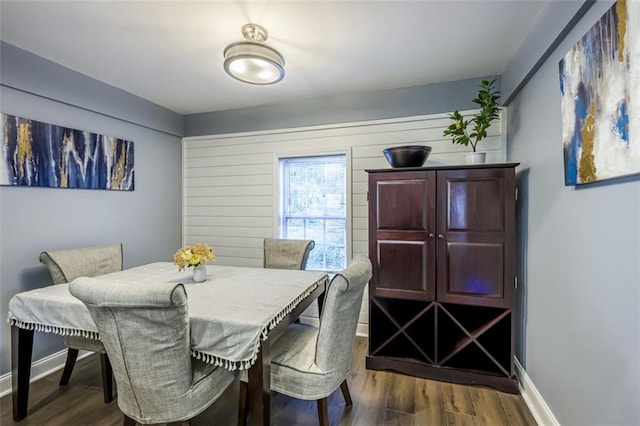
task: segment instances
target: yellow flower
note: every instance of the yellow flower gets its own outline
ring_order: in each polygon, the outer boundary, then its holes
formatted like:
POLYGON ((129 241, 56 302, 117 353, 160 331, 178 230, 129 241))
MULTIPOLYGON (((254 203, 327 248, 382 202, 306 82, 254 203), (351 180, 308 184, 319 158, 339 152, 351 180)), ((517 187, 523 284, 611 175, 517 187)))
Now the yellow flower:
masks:
POLYGON ((456 122, 456 129, 458 130, 462 128, 462 124, 460 122, 456 122))
POLYGON ((174 262, 178 267, 180 271, 187 267, 196 266, 215 259, 215 252, 206 244, 200 243, 193 246, 186 246, 179 249, 174 255, 174 262))
POLYGON ((193 246, 191 248, 192 253, 197 255, 201 257, 204 262, 215 259, 215 252, 206 244, 201 243, 193 246))

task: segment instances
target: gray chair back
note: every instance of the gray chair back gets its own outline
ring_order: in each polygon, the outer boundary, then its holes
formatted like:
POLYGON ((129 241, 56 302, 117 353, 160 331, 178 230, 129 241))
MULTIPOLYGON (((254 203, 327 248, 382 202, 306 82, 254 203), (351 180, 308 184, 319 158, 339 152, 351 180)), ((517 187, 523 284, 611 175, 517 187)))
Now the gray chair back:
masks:
POLYGON ((272 239, 267 237, 264 241, 264 257, 263 264, 264 268, 279 269, 295 269, 305 270, 309 254, 316 244, 313 240, 272 239))
POLYGON ((48 268, 54 284, 67 283, 72 281, 76 278, 82 276, 92 277, 123 270, 123 253, 122 244, 115 244, 111 245, 100 246, 52 251, 44 251, 40 254, 39 261, 48 268))
MULTIPOLYGON (((187 296, 183 285, 172 283, 139 283, 132 287, 130 283, 119 283, 95 278, 81 277, 70 283, 70 292, 86 305, 94 321, 111 362, 118 389, 118 405, 125 415, 141 423, 160 423, 186 420, 198 414, 208 406, 216 394, 216 388, 206 389, 213 382, 204 380, 192 371, 192 358, 190 354, 190 338, 187 296)), ((216 370, 212 364, 209 370, 216 370)))
POLYGON ((368 257, 363 255, 357 255, 349 266, 336 274, 332 279, 325 291, 325 295, 317 341, 315 362, 322 371, 335 371, 337 376, 344 378, 349 368, 357 329, 358 319, 363 298, 364 288, 372 276, 372 265, 368 257))
MULTIPOLYGON (((81 276, 92 277, 123 270, 123 251, 122 244, 108 245, 49 251, 43 251, 39 258, 40 262, 46 266, 52 278, 54 284, 69 283, 81 276)), ((65 346, 74 349, 100 352, 104 352, 103 345, 98 341, 80 336, 64 336, 65 346)))

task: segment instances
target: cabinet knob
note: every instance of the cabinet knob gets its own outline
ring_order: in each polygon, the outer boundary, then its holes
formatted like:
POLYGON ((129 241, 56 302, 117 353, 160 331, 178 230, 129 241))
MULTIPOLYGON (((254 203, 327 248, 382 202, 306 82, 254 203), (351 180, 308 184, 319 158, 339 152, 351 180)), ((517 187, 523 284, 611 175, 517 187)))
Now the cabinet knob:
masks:
POLYGON ((428 236, 429 238, 433 239, 434 238, 434 234, 433 233, 429 233, 428 236))
POLYGON ((440 240, 444 239, 444 235, 442 234, 438 234, 438 239, 442 239, 440 240))

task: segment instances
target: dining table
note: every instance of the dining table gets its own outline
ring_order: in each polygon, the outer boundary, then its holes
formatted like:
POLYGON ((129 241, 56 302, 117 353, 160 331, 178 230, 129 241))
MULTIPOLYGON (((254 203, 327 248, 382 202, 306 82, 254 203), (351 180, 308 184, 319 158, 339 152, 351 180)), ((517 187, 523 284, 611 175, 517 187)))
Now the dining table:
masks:
MULTIPOLYGON (((321 300, 328 281, 328 274, 318 271, 288 270, 216 265, 207 265, 207 280, 201 283, 194 283, 189 269, 181 271, 171 262, 157 262, 99 276, 95 279, 126 283, 132 286, 142 282, 183 283, 186 289, 189 311, 191 356, 232 371, 248 369, 249 424, 254 425, 268 425, 270 421, 270 346, 303 311, 317 299, 321 300)), ((27 415, 34 332, 44 332, 62 335, 78 335, 100 340, 99 333, 85 305, 69 293, 69 284, 56 284, 16 294, 9 300, 8 321, 11 327, 11 356, 13 417, 16 422, 24 419, 27 415)))

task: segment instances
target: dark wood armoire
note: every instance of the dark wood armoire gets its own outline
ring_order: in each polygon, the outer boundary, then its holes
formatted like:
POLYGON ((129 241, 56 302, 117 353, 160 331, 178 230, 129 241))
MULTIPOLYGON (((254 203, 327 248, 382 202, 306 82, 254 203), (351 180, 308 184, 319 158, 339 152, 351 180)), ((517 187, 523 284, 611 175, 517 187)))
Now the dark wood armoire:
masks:
POLYGON ((369 170, 369 253, 373 266, 373 277, 369 286, 369 352, 366 363, 368 369, 391 370, 419 377, 469 384, 484 384, 507 392, 516 393, 518 388, 513 365, 515 330, 515 203, 516 199, 515 172, 516 163, 466 166, 442 166, 418 168, 369 170))

